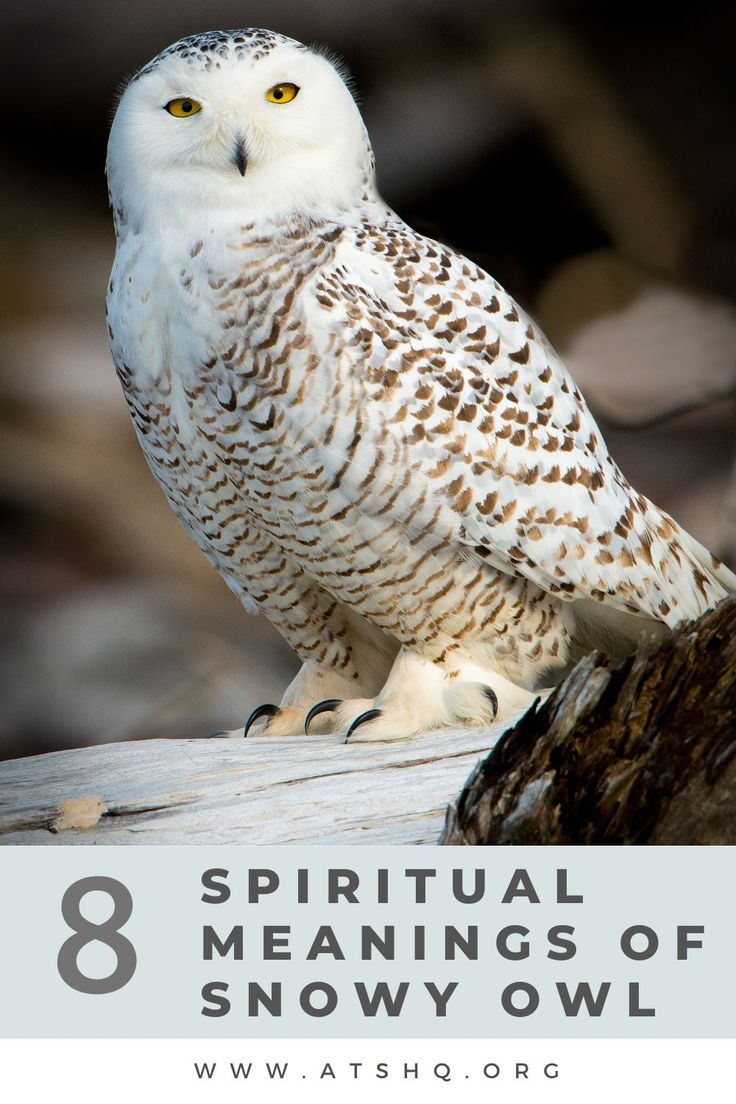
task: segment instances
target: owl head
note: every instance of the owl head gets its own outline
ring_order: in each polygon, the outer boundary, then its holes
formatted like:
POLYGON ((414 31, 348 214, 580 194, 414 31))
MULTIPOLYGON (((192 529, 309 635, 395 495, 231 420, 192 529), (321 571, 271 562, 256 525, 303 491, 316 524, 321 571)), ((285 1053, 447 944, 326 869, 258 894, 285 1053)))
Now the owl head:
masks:
POLYGON ((112 202, 137 221, 180 213, 182 218, 202 208, 239 210, 244 216, 327 215, 351 207, 373 184, 373 159, 361 115, 338 67, 324 55, 293 40, 266 30, 249 29, 226 32, 211 32, 186 38, 167 48, 140 71, 125 88, 116 111, 109 140, 107 166, 112 202))

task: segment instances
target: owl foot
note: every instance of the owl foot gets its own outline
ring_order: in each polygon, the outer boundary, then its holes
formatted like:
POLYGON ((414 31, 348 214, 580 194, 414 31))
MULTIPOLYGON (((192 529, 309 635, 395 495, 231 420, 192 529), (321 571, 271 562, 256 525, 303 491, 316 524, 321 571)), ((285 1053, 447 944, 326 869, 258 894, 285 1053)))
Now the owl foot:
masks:
MULTIPOLYGON (((253 710, 245 724, 244 728, 228 735, 247 737, 253 727, 259 725, 253 735, 282 737, 302 735, 305 730, 305 712, 304 708, 289 706, 277 706, 270 704, 264 704, 253 710), (265 724, 261 724, 265 718, 265 724)), ((315 728, 323 732, 331 730, 329 722, 326 718, 324 723, 318 722, 315 728)))
POLYGON ((244 726, 243 737, 246 738, 252 726, 264 717, 274 718, 278 716, 281 712, 280 708, 270 703, 266 703, 257 707, 251 713, 246 721, 244 726))
POLYGON ((242 729, 221 735, 243 738, 256 731, 259 736, 285 737, 331 733, 341 736, 345 743, 370 742, 387 742, 404 739, 438 728, 483 727, 517 713, 532 702, 534 696, 490 668, 459 659, 454 652, 451 663, 437 663, 403 649, 396 658, 384 686, 375 697, 350 698, 346 692, 354 691, 355 683, 332 671, 318 669, 306 664, 287 691, 280 707, 267 702, 253 710, 242 729), (318 698, 314 691, 330 692, 345 695, 318 698))
POLYGON ((272 727, 276 718, 280 718, 283 712, 280 708, 269 703, 258 707, 250 714, 243 727, 232 730, 220 730, 207 734, 207 739, 242 739, 251 735, 273 735, 272 727), (254 727, 258 727, 256 732, 250 732, 254 727), (264 718, 268 718, 263 726, 264 718))
POLYGON ((285 737, 329 732, 333 730, 332 717, 327 714, 358 688, 357 681, 329 668, 322 668, 307 660, 285 692, 280 705, 265 703, 258 706, 251 712, 242 729, 216 735, 241 738, 251 735, 285 737))
POLYGON ((382 717, 382 709, 374 708, 361 713, 352 723, 349 728, 345 737, 345 744, 349 741, 351 736, 355 731, 360 726, 378 718, 382 717))
POLYGON ((310 708, 305 718, 304 727, 304 731, 305 735, 309 735, 309 730, 313 720, 319 715, 328 712, 333 711, 342 703, 342 699, 328 699, 318 703, 310 708))
MULTIPOLYGON (((350 699, 328 705, 334 732, 344 734, 345 743, 368 742, 387 742, 406 738, 437 728, 482 727, 490 725, 499 717, 511 716, 532 703, 533 695, 491 669, 453 658, 452 663, 436 663, 405 650, 398 655, 386 684, 374 699, 350 699)), ((326 703, 319 703, 327 710, 326 703)))
POLYGON ((410 737, 432 729, 454 727, 479 727, 493 723, 498 711, 498 700, 492 688, 481 683, 457 683, 450 685, 444 679, 439 694, 425 696, 416 690, 401 696, 387 691, 388 685, 375 700, 359 699, 344 702, 334 711, 334 731, 345 732, 344 743, 373 742, 389 742, 410 737))

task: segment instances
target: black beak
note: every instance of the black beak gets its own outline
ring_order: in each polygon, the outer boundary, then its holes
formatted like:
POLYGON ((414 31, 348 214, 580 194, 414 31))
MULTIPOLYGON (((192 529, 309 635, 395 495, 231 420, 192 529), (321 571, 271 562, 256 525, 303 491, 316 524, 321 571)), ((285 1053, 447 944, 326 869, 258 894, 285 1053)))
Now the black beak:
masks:
POLYGON ((238 169, 240 175, 244 177, 247 166, 247 158, 243 136, 239 136, 236 143, 232 156, 232 160, 238 169))

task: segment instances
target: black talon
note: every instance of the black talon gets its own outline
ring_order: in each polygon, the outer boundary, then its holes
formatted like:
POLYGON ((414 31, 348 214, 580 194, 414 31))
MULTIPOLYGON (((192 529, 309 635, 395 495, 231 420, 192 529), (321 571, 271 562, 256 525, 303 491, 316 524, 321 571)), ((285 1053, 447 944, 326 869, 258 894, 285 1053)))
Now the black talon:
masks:
POLYGON ((484 686, 483 691, 484 694, 491 703, 494 711, 493 719, 495 720, 498 710, 499 705, 497 695, 490 686, 484 686))
POLYGON ((247 737, 249 731, 253 724, 263 716, 276 717, 281 711, 279 707, 269 703, 265 703, 254 709, 246 721, 244 729, 244 738, 247 737))
POLYGON ((314 705, 306 715, 304 729, 305 735, 309 735, 309 727, 313 719, 321 713, 334 710, 342 703, 342 699, 326 699, 314 705))
POLYGON ((351 724, 346 735, 344 743, 347 743, 353 732, 361 725, 382 715, 381 709, 373 708, 359 715, 351 724))

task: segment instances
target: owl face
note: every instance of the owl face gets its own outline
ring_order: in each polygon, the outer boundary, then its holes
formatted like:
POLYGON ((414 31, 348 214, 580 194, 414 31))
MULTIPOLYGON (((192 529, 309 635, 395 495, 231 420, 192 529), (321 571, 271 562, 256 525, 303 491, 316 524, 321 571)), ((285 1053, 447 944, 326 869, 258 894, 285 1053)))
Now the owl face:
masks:
POLYGON ((268 50, 238 46, 234 33, 219 38, 217 49, 206 49, 207 36, 172 46, 139 73, 123 92, 113 123, 108 150, 108 173, 113 200, 140 209, 141 201, 157 199, 184 214, 190 205, 236 206, 242 212, 277 214, 349 205, 370 167, 370 150, 360 115, 349 91, 334 65, 322 56, 290 40, 272 36, 268 50))

